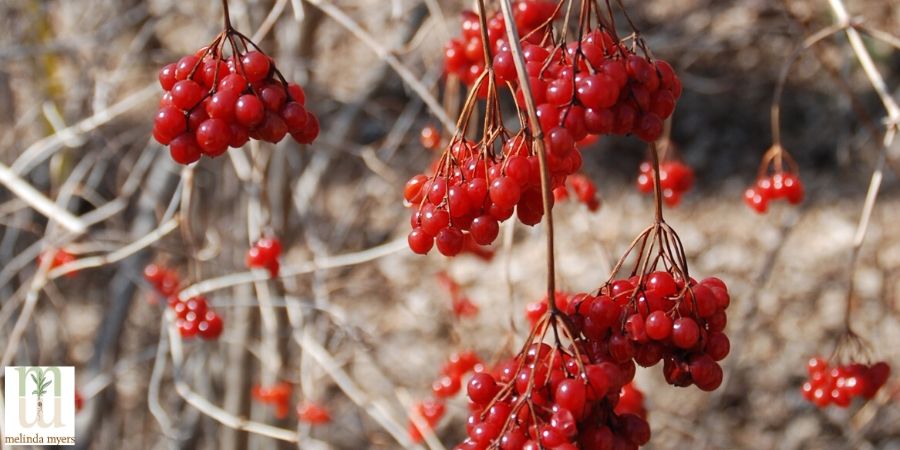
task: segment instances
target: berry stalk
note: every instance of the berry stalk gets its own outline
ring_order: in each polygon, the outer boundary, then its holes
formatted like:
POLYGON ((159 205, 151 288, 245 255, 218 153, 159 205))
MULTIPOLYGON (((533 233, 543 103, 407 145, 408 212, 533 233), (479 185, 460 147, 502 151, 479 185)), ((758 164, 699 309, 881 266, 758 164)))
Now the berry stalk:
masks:
POLYGON ((554 233, 553 220, 551 206, 552 196, 543 131, 536 110, 535 102, 531 87, 515 20, 512 13, 511 0, 502 0, 500 4, 506 27, 506 31, 510 48, 527 111, 528 121, 534 139, 534 147, 539 161, 541 188, 544 210, 546 214, 547 230, 547 287, 548 309, 552 317, 560 313, 555 303, 555 276, 554 233))

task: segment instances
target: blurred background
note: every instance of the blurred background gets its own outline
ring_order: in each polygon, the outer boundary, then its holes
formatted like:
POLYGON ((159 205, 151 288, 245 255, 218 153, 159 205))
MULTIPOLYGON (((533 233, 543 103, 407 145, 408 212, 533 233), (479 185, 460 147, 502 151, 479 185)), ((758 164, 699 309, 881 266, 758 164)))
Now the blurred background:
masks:
MULTIPOLYGON (((543 226, 504 226, 493 258, 414 256, 405 246, 409 212, 401 202, 404 181, 427 167, 434 155, 418 142, 421 128, 439 123, 383 57, 389 54, 437 98, 459 99, 461 86, 442 77, 443 43, 460 32, 460 11, 472 3, 440 0, 230 1, 232 22, 273 57, 284 74, 307 89, 307 107, 319 115, 323 133, 312 146, 300 146, 291 140, 230 151, 244 155, 203 160, 189 175, 149 135, 160 92, 156 79, 159 68, 206 45, 222 28, 221 4, 209 1, 5 0, 0 8, 0 122, 0 162, 62 208, 91 224, 85 233, 74 233, 31 208, 4 183, 0 196, 0 344, 9 365, 75 365, 84 407, 78 414, 78 446, 84 448, 400 448, 411 403, 431 395, 430 386, 451 352, 473 348, 487 362, 512 354, 527 334, 523 306, 543 297, 546 270, 543 226), (164 304, 141 275, 150 261, 178 270, 185 285, 227 277, 205 295, 224 320, 226 330, 218 341, 193 340, 172 351, 165 336, 164 304), (270 386, 279 380, 292 384, 291 404, 313 402, 328 406, 332 422, 317 427, 275 417, 273 408, 252 399, 253 385, 270 386), (262 230, 280 237, 285 248, 281 263, 298 274, 265 283, 245 277, 244 254, 262 230), (99 256, 97 266, 40 284, 37 256, 55 246, 82 258, 99 256), (445 271, 480 311, 472 318, 453 315, 451 297, 436 275, 445 271), (299 445, 235 429, 239 417, 293 431, 299 445), (186 194, 190 199, 177 229, 165 225, 186 194), (334 17, 342 12, 369 41, 362 40, 334 17), (145 245, 121 251, 145 237, 145 245)), ((639 369, 635 384, 645 393, 653 435, 649 448, 900 449, 900 410, 896 375, 870 403, 819 410, 799 395, 809 356, 830 354, 843 324, 853 238, 882 142, 884 110, 841 32, 803 53, 787 77, 782 105, 782 142, 798 161, 808 197, 798 208, 776 203, 765 216, 751 211, 741 199, 771 141, 769 109, 780 70, 803 38, 834 23, 827 0, 625 0, 654 55, 673 64, 685 87, 672 122, 672 141, 696 174, 696 185, 666 217, 683 240, 693 275, 722 277, 732 293, 728 330, 733 350, 724 363, 725 383, 714 393, 669 387, 658 368, 639 369)), ((628 244, 653 218, 652 198, 639 194, 634 183, 647 148, 635 138, 605 138, 584 151, 584 173, 596 183, 603 203, 596 213, 573 201, 556 206, 558 282, 561 289, 583 291, 597 289, 628 244)), ((900 208, 894 148, 855 275, 854 328, 871 343, 874 357, 900 368, 900 208)), ((847 9, 867 27, 896 35, 900 27, 900 5, 890 0, 847 0, 847 9)), ((867 37, 866 44, 892 94, 900 81, 900 52, 889 44, 867 37)), ((461 395, 449 404, 436 436, 449 449, 465 437, 466 404, 461 395)))

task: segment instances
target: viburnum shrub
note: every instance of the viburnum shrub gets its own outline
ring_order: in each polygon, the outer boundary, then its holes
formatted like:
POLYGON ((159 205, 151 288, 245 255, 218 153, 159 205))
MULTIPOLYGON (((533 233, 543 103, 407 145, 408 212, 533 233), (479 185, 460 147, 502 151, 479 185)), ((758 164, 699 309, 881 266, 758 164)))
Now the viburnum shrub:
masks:
POLYGON ((248 268, 263 268, 267 269, 272 277, 277 277, 279 272, 280 266, 278 259, 282 251, 282 247, 279 239, 274 237, 262 237, 254 243, 254 245, 248 250, 245 261, 248 268))
POLYGON ((258 384, 254 385, 251 389, 251 396, 256 400, 263 404, 270 405, 275 408, 274 413, 275 417, 282 420, 288 416, 290 409, 290 400, 292 392, 292 384, 283 381, 271 386, 262 386, 258 384))
MULTIPOLYGON (((660 182, 662 190, 663 199, 668 206, 674 207, 679 204, 682 196, 694 186, 694 172, 692 168, 678 159, 674 154, 674 145, 667 140, 663 140, 660 144, 662 148, 660 155, 660 182)), ((652 163, 649 161, 645 161, 640 164, 637 185, 639 191, 646 194, 651 194, 653 190, 654 177, 652 163)))
POLYGON ((180 300, 178 294, 180 283, 179 275, 173 270, 154 264, 150 264, 144 268, 144 277, 155 289, 160 295, 168 299, 167 303, 177 316, 176 325, 182 338, 189 339, 198 335, 205 340, 215 340, 220 336, 223 330, 223 319, 209 306, 205 297, 201 296, 192 297, 184 301, 180 300))
POLYGON ((801 203, 805 195, 804 186, 798 175, 799 171, 798 165, 786 150, 779 144, 775 144, 767 151, 762 160, 755 184, 747 189, 744 194, 745 203, 756 212, 761 214, 767 211, 769 202, 773 200, 784 199, 793 205, 801 203))
MULTIPOLYGON (((663 134, 663 121, 672 114, 682 86, 669 64, 652 58, 636 28, 628 38, 618 39, 609 2, 605 11, 594 1, 572 2, 563 24, 556 24, 561 1, 521 38, 516 37, 517 20, 505 9, 502 24, 511 42, 492 35, 483 0, 478 1, 477 27, 469 15, 464 21, 466 50, 480 42, 483 49, 465 56, 471 76, 463 80, 471 86, 454 134, 429 172, 414 176, 407 184, 403 197, 414 209, 409 244, 414 253, 427 253, 435 244, 443 255, 458 255, 466 234, 484 246, 496 240, 499 223, 515 214, 521 223, 533 226, 547 216, 548 297, 525 308, 531 331, 518 353, 488 370, 475 370, 465 385, 470 413, 466 426, 468 437, 455 449, 568 449, 635 448, 649 442, 651 431, 638 394, 628 388, 638 365, 649 367, 662 363, 665 379, 674 386, 694 386, 709 391, 720 387, 724 375, 719 363, 731 349, 724 331, 730 298, 725 283, 717 278, 692 279, 678 234, 663 220, 662 206, 664 198, 657 147, 651 145, 655 221, 637 237, 615 267, 607 282, 593 292, 572 294, 555 291, 552 207, 552 190, 562 188, 581 165, 581 144, 603 134, 632 134, 651 144, 663 134), (518 111, 519 131, 508 130, 501 115, 499 85, 508 89, 518 111), (470 139, 469 124, 477 99, 485 99, 480 134, 470 139), (631 274, 619 276, 624 263, 632 256, 635 261, 631 274), (473 62, 478 54, 484 58, 483 69, 473 62), (568 22, 577 16, 576 27, 568 22)), ((462 380, 444 373, 432 386, 436 399, 447 399, 463 388, 462 380)), ((457 72, 458 67, 455 52, 448 51, 447 70, 457 72)), ((593 197, 590 186, 581 186, 585 197, 593 197)))
POLYGON ((164 91, 154 122, 153 135, 159 143, 168 146, 173 160, 181 164, 189 164, 197 161, 204 155, 211 157, 221 156, 229 147, 237 148, 242 146, 251 138, 276 144, 289 134, 299 143, 306 144, 312 143, 320 131, 317 116, 305 108, 305 93, 298 84, 288 82, 277 68, 274 61, 248 38, 232 27, 228 15, 227 2, 223 2, 225 10, 225 29, 208 45, 195 52, 163 67, 159 72, 159 82, 164 91), (229 54, 225 51, 226 43, 230 49, 229 54))

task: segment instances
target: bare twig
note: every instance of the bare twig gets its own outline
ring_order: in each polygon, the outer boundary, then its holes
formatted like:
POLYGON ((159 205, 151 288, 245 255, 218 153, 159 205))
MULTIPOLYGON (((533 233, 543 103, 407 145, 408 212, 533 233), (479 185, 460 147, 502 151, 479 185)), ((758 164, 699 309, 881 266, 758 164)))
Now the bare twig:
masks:
MULTIPOLYGON (((282 279, 311 273, 317 270, 331 269, 360 264, 381 258, 409 248, 405 237, 384 244, 361 251, 294 264, 287 264, 281 268, 279 275, 282 279)), ((266 280, 272 278, 266 269, 257 269, 252 271, 236 273, 199 282, 186 288, 179 293, 179 298, 185 300, 198 295, 243 284, 266 280)))
POLYGON ((21 175, 28 172, 51 156, 63 146, 73 137, 90 132, 116 118, 126 112, 143 104, 159 93, 156 82, 138 91, 132 93, 117 103, 67 128, 34 143, 21 154, 11 166, 13 172, 21 175))
POLYGON ((81 233, 85 232, 87 228, 86 224, 63 208, 60 207, 37 190, 29 183, 16 175, 16 173, 3 163, 0 163, 0 182, 5 186, 14 194, 36 210, 47 217, 52 219, 68 230, 75 233, 81 233))
POLYGON ((449 117, 436 99, 431 93, 406 66, 399 61, 396 56, 378 42, 357 23, 340 9, 329 2, 324 0, 306 0, 331 17, 353 34, 393 68, 404 81, 424 102, 447 130, 455 129, 455 124, 449 117))

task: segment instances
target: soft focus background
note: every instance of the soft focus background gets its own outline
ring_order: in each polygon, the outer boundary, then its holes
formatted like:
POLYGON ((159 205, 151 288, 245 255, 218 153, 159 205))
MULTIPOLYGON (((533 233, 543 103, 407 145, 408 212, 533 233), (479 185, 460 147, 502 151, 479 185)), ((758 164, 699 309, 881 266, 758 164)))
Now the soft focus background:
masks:
MULTIPOLYGON (((113 263, 54 280, 38 292, 36 307, 15 347, 9 341, 37 271, 36 256, 51 244, 81 256, 106 255, 155 231, 169 206, 178 204, 181 170, 149 136, 159 91, 155 75, 161 66, 203 46, 221 30, 221 5, 216 1, 3 0, 0 13, 0 161, 61 206, 97 221, 85 235, 71 236, 2 187, 0 197, 0 346, 18 364, 75 365, 86 407, 78 415, 79 446, 95 448, 289 448, 293 445, 228 428, 189 404, 175 387, 168 344, 161 340, 164 309, 140 275, 145 264, 156 260, 179 270, 188 284, 245 271, 243 257, 260 226, 283 239, 285 267, 309 267, 308 273, 273 282, 245 283, 208 293, 209 302, 224 316, 225 331, 219 342, 186 341, 180 376, 195 394, 237 416, 297 431, 301 448, 400 448, 368 411, 405 430, 409 404, 430 394, 430 385, 450 352, 472 347, 488 362, 510 353, 526 335, 523 306, 542 297, 545 273, 543 227, 503 227, 513 245, 486 262, 474 257, 413 256, 404 246, 409 217, 400 200, 404 181, 428 165, 432 155, 418 144, 419 129, 437 122, 382 57, 322 10, 304 1, 231 1, 232 22, 248 36, 261 29, 260 46, 275 57, 281 71, 307 88, 307 105, 319 115, 323 132, 316 144, 302 148, 289 139, 278 145, 247 146, 241 158, 204 159, 193 172, 189 220, 146 249, 113 263), (280 380, 294 383, 293 402, 316 401, 332 409, 333 423, 313 428, 273 417, 272 409, 250 399, 251 386, 280 380), (481 310, 475 319, 454 319, 449 296, 434 275, 444 269, 481 310), (289 321, 286 305, 298 306, 289 321)), ((841 33, 805 53, 791 71, 783 99, 783 142, 800 164, 809 199, 797 209, 774 203, 768 215, 757 215, 742 203, 742 190, 754 181, 759 159, 770 143, 769 107, 778 74, 798 42, 833 22, 826 0, 625 0, 655 55, 673 63, 686 87, 675 114, 672 139, 698 176, 695 188, 666 217, 684 241, 693 275, 722 277, 733 293, 727 333, 733 339, 723 387, 714 393, 668 387, 659 368, 638 369, 637 384, 645 393, 653 435, 650 448, 900 449, 900 414, 897 376, 869 404, 818 410, 799 396, 807 357, 830 353, 842 324, 853 235, 880 145, 884 112, 841 33)), ((599 286, 626 245, 652 220, 652 201, 635 190, 634 181, 646 148, 634 138, 608 139, 585 151, 585 171, 597 184, 604 202, 597 214, 574 202, 555 207, 559 285, 566 290, 590 290, 599 286)), ((468 2, 404 0, 316 0, 344 12, 437 96, 449 90, 441 76, 442 44, 459 31, 459 13, 468 2)), ((874 355, 900 369, 900 202, 895 173, 888 169, 855 277, 858 310, 853 325, 871 342, 874 355)), ((896 34, 900 27, 900 5, 890 0, 847 0, 847 8, 867 26, 896 34)), ((892 93, 900 83, 900 52, 885 43, 866 41, 892 93)), ((449 449, 464 437, 465 399, 452 401, 437 435, 449 449)))

